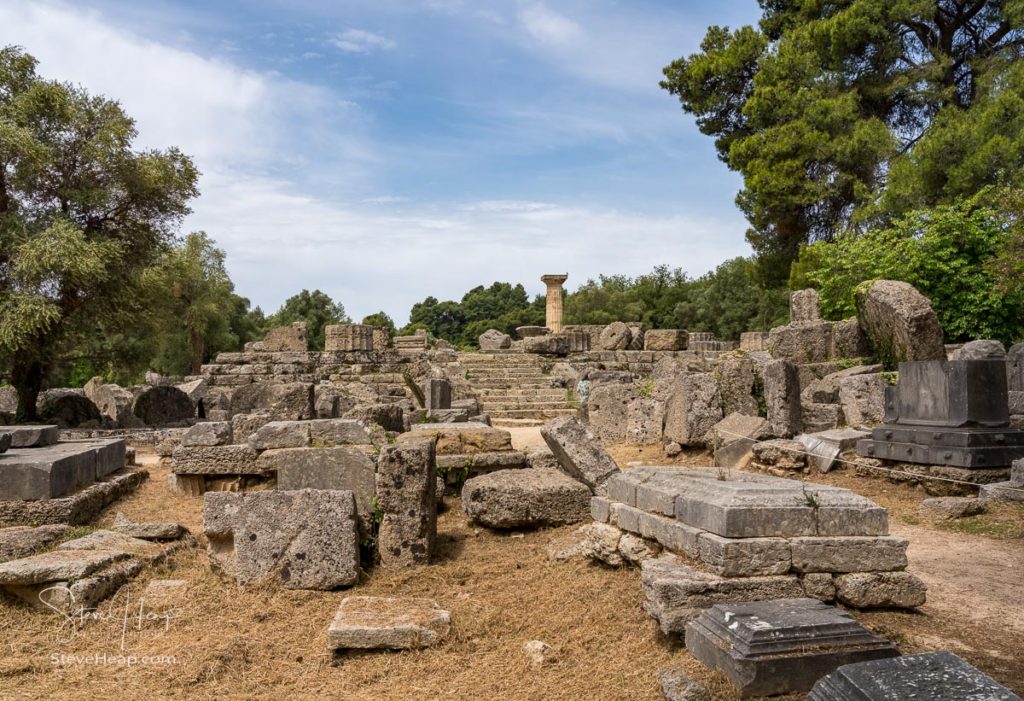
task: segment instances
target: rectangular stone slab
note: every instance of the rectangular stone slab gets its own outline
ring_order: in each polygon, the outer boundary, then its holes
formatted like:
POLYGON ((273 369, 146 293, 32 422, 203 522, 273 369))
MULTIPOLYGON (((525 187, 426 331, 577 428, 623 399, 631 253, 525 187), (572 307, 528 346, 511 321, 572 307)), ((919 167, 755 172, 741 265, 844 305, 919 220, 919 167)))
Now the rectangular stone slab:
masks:
POLYGON ((66 581, 79 579, 88 575, 100 568, 127 557, 127 553, 105 550, 83 550, 79 551, 61 550, 54 550, 48 552, 0 564, 0 586, 24 586, 56 581, 66 581))
POLYGON ((1005 360, 961 360, 953 361, 933 360, 900 363, 895 410, 900 424, 952 427, 970 425, 993 426, 1007 426, 1009 422, 1007 372, 1005 360))
POLYGON ((37 448, 14 448, 0 456, 0 500, 44 500, 65 496, 81 486, 89 484, 111 471, 113 465, 117 470, 124 465, 124 440, 92 440, 68 441, 37 448), (98 465, 103 474, 97 475, 98 465))
POLYGON ((347 649, 411 649, 428 647, 446 638, 450 629, 450 613, 428 599, 360 596, 352 596, 343 599, 328 632, 328 648, 332 650, 347 649))
POLYGON ((807 691, 823 676, 844 664, 897 656, 899 652, 891 642, 872 634, 851 618, 847 613, 814 599, 798 598, 756 602, 716 604, 686 626, 686 648, 699 660, 710 667, 721 670, 738 689, 742 697, 771 695, 807 691))
POLYGON ((756 474, 731 471, 724 480, 718 478, 720 473, 713 468, 699 468, 678 472, 664 481, 674 481, 678 490, 675 502, 676 518, 689 525, 727 538, 786 537, 817 535, 886 535, 888 531, 887 511, 868 499, 845 489, 756 474))
POLYGON ((961 701, 965 699, 992 701, 1021 701, 1020 697, 959 657, 949 652, 941 651, 844 665, 817 682, 807 697, 807 701, 903 701, 914 699, 933 701, 961 701))
POLYGON ((11 434, 12 439, 11 448, 43 447, 57 443, 59 439, 59 427, 55 425, 16 425, 3 427, 3 432, 11 434))

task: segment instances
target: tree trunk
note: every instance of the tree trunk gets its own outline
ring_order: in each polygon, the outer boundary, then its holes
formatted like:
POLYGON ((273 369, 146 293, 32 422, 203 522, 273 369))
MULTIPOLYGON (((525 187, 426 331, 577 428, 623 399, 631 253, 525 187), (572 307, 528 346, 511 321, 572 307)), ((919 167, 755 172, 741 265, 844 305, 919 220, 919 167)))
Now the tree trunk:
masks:
POLYGON ((38 397, 42 389, 45 368, 37 358, 30 357, 28 358, 16 356, 12 368, 11 379, 18 396, 18 404, 15 416, 15 423, 39 422, 37 407, 38 397))

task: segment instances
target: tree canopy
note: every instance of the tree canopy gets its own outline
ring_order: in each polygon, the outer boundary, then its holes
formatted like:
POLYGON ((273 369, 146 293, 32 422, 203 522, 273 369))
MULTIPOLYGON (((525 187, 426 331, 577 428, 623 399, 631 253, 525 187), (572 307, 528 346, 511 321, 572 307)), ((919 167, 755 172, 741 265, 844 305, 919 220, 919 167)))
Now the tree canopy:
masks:
POLYGON ((1018 0, 847 0, 831 3, 760 0, 763 14, 758 27, 709 27, 699 52, 675 61, 665 68, 662 87, 678 97, 684 109, 696 116, 700 131, 714 137, 720 159, 743 175, 744 185, 736 200, 749 222, 748 238, 773 281, 783 281, 801 243, 834 239, 841 232, 886 225, 892 218, 912 209, 951 203, 959 196, 969 196, 1024 166, 1024 68, 1019 60, 1024 50, 1024 3, 1018 0))
POLYGON ((298 294, 287 299, 281 308, 266 320, 267 328, 288 325, 298 321, 305 321, 307 325, 309 343, 312 348, 323 349, 325 340, 325 329, 327 325, 347 323, 351 322, 342 304, 334 301, 325 293, 317 289, 311 292, 304 289, 298 294))
POLYGON ((98 325, 125 326, 140 302, 141 273, 166 250, 188 209, 188 201, 197 195, 197 171, 190 159, 176 149, 134 151, 135 124, 115 101, 91 95, 70 84, 46 80, 36 74, 36 60, 17 47, 0 48, 0 360, 11 368, 11 379, 19 394, 18 418, 35 419, 37 394, 70 340, 98 325))

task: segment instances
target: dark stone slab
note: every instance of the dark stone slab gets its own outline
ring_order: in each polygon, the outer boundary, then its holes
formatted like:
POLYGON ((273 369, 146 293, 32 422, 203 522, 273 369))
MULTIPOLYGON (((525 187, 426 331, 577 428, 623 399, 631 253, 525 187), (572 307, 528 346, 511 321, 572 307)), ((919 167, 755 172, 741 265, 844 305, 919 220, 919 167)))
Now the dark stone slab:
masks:
POLYGON ((39 524, 58 524, 81 525, 93 521, 103 508, 135 490, 149 476, 146 471, 125 471, 96 482, 69 496, 46 500, 18 500, 0 501, 0 526, 32 525, 39 524))
POLYGON ((704 611, 698 618, 687 625, 685 638, 687 649, 704 664, 722 671, 737 688, 743 697, 780 694, 807 691, 822 677, 845 664, 897 656, 899 652, 891 642, 869 632, 845 612, 815 599, 800 598, 742 603, 718 604, 704 611))
POLYGON ((844 665, 816 683, 807 697, 808 701, 1021 701, 1020 697, 956 655, 943 651, 844 665))
POLYGON ((953 427, 970 425, 999 427, 1009 425, 1006 363, 999 360, 978 360, 901 362, 896 395, 898 420, 900 424, 953 427))
POLYGON ((57 443, 60 436, 60 428, 55 425, 15 425, 3 427, 3 432, 11 434, 11 448, 43 447, 57 443))

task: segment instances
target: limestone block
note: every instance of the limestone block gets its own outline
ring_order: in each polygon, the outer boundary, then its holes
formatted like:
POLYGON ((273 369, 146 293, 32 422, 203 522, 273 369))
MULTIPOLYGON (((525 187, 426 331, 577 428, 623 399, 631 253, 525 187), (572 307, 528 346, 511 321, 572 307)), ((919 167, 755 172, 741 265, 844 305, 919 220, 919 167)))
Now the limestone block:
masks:
POLYGON ((614 322, 606 326, 600 335, 600 346, 601 350, 614 351, 626 350, 629 346, 633 335, 629 326, 622 322, 614 322))
POLYGON ((787 473, 804 471, 807 465, 806 449, 802 444, 796 441, 787 439, 774 439, 755 444, 751 449, 752 455, 751 468, 760 469, 779 476, 783 476, 787 473))
POLYGON ((209 492, 204 495, 203 515, 204 531, 208 539, 211 559, 242 584, 249 584, 272 576, 281 580, 286 588, 326 590, 353 584, 358 580, 359 564, 355 503, 351 492, 306 489, 295 491, 264 491, 243 493, 209 492))
POLYGON ((511 336, 495 329, 490 329, 481 335, 478 340, 480 350, 499 350, 511 348, 511 336))
POLYGON ((550 422, 541 429, 542 436, 564 471, 569 475, 582 482, 595 493, 604 493, 604 484, 609 477, 619 471, 618 466, 594 435, 576 417, 561 417, 550 422))
POLYGON ((55 424, 63 428, 72 428, 84 426, 98 427, 103 418, 97 406, 79 390, 59 389, 51 389, 41 393, 37 403, 37 408, 40 418, 48 424, 55 424))
POLYGON ((124 552, 105 550, 63 550, 59 549, 0 564, 0 587, 24 586, 80 579, 87 576, 101 568, 128 557, 124 552))
POLYGON ((652 329, 644 332, 644 350, 649 351, 679 351, 686 350, 688 338, 688 334, 685 330, 673 329, 652 329))
POLYGON ((741 577, 763 575, 777 575, 786 574, 791 568, 790 542, 782 538, 726 538, 710 533, 701 533, 698 538, 699 559, 717 575, 731 577, 741 577))
POLYGON ((715 371, 715 376, 718 383, 723 414, 741 413, 750 416, 757 416, 759 412, 758 402, 754 396, 755 381, 754 364, 750 358, 743 357, 735 358, 723 357, 715 371))
POLYGON ((893 363, 920 360, 941 360, 946 358, 942 328, 929 300, 908 283, 900 281, 880 280, 859 288, 855 292, 855 300, 860 324, 869 338, 880 359, 893 363))
POLYGON ((836 322, 833 327, 832 350, 832 357, 837 359, 850 358, 870 357, 874 354, 870 341, 862 329, 856 317, 836 322))
POLYGON ((132 522, 119 511, 110 530, 135 538, 145 540, 174 540, 179 538, 187 531, 181 524, 170 522, 156 522, 140 523, 132 522))
POLYGON ((1007 356, 1005 348, 1001 342, 997 340, 976 340, 966 343, 951 354, 950 360, 976 360, 989 359, 1006 360, 1007 356))
POLYGON ((889 384, 879 372, 875 374, 862 374, 843 378, 839 384, 839 398, 845 420, 850 426, 859 427, 868 427, 883 423, 885 413, 885 389, 889 384))
POLYGON ((908 572, 865 572, 845 574, 835 578, 837 599, 844 604, 857 608, 915 608, 925 603, 927 587, 919 578, 908 572))
POLYGON ((1009 390, 1015 392, 1024 392, 1024 343, 1019 343, 1012 346, 1007 353, 1008 385, 1009 390))
POLYGON ((450 633, 450 613, 429 599, 362 596, 350 596, 343 599, 328 631, 328 646, 329 650, 354 649, 413 649, 429 647, 443 641, 450 633))
POLYGON ((49 544, 61 537, 69 530, 69 526, 62 524, 53 524, 34 527, 28 526, 16 526, 0 529, 0 562, 5 562, 28 556, 42 549, 49 544))
POLYGON ((277 490, 317 489, 322 490, 351 491, 355 497, 358 515, 363 526, 368 528, 373 516, 373 500, 375 492, 376 463, 365 449, 347 446, 317 448, 287 448, 268 450, 260 455, 257 462, 264 472, 275 472, 277 476, 277 490))
POLYGON ((264 352, 277 352, 288 351, 305 352, 308 348, 308 333, 306 321, 299 321, 287 326, 281 326, 273 328, 267 333, 262 341, 262 348, 264 352))
POLYGON ((638 397, 637 387, 631 383, 626 384, 617 382, 599 383, 590 378, 591 388, 590 394, 586 401, 586 415, 588 428, 597 438, 608 444, 621 444, 627 441, 627 426, 631 402, 638 397))
POLYGON ((835 600, 836 594, 836 588, 832 573, 807 573, 801 577, 800 581, 806 596, 826 602, 831 602, 835 600))
POLYGON ((815 433, 835 429, 843 422, 843 415, 841 407, 837 404, 832 404, 809 402, 801 402, 801 421, 804 433, 815 433))
POLYGON ((892 536, 880 537, 798 537, 790 540, 794 570, 801 572, 821 572, 840 573, 903 570, 907 565, 906 552, 908 541, 892 536))
POLYGON ((434 550, 437 536, 436 519, 436 480, 437 476, 435 442, 432 437, 422 436, 382 448, 379 458, 376 479, 376 497, 378 506, 383 512, 378 538, 378 549, 382 564, 396 566, 412 566, 428 563, 434 550))
POLYGON ((685 446, 703 445, 705 437, 710 429, 723 418, 718 384, 711 373, 688 373, 680 376, 672 385, 671 394, 666 404, 665 427, 665 438, 685 446))
MULTIPOLYGON (((239 386, 233 390, 230 401, 230 410, 233 416, 237 414, 265 414, 272 420, 309 420, 315 415, 313 384, 309 383, 282 383, 258 382, 239 386)), ((242 436, 247 435, 236 431, 236 435, 242 436)))
POLYGON ((773 358, 789 360, 798 364, 816 363, 828 361, 832 356, 833 330, 833 322, 823 321, 790 324, 786 326, 773 328, 769 333, 768 348, 773 358))
POLYGON ((59 441, 60 431, 58 426, 50 424, 42 425, 16 425, 3 427, 3 431, 11 436, 10 448, 22 448, 43 447, 55 444, 59 441))
POLYGON ((227 421, 216 422, 211 421, 197 423, 189 429, 182 438, 180 445, 186 446, 202 446, 206 447, 232 444, 233 439, 232 423, 227 421))
POLYGON ((802 429, 799 372, 797 366, 789 360, 774 360, 765 364, 762 371, 762 377, 769 433, 777 437, 788 438, 799 433, 802 429))
POLYGON ((507 470, 494 472, 467 480, 462 493, 462 508, 473 520, 491 528, 513 528, 531 526, 564 525, 578 522, 589 518, 591 493, 587 486, 558 471, 535 469, 531 470, 507 470))
POLYGON ((705 439, 706 444, 713 447, 715 464, 724 467, 735 467, 746 454, 751 450, 755 443, 769 435, 769 426, 767 421, 759 417, 735 413, 731 413, 712 427, 705 439))
POLYGON ((503 429, 492 428, 480 423, 468 422, 451 424, 438 423, 417 424, 413 426, 411 432, 400 437, 399 442, 426 437, 436 438, 436 455, 465 455, 488 452, 512 451, 511 433, 503 429))
POLYGON ((931 521, 948 521, 985 513, 986 509, 986 501, 980 498, 962 497, 937 497, 923 500, 919 506, 919 515, 924 519, 931 521))
POLYGON ((135 397, 132 413, 148 426, 165 426, 180 425, 194 417, 196 412, 194 404, 187 394, 174 386, 156 386, 146 388, 135 397))
POLYGON ((534 354, 563 356, 569 354, 569 341, 568 337, 562 334, 549 334, 540 336, 532 336, 525 338, 523 348, 524 352, 534 354))
POLYGON ((606 497, 593 496, 591 499, 591 517, 596 521, 602 523, 608 523, 610 515, 610 509, 612 502, 606 497))
POLYGON ((682 563, 674 554, 664 554, 660 557, 641 562, 641 581, 644 598, 643 609, 656 619, 665 634, 684 634, 687 623, 697 617, 702 610, 717 603, 755 601, 802 597, 803 592, 797 576, 785 575, 727 578, 700 571, 682 563))
POLYGON ((248 445, 205 446, 179 446, 172 452, 172 473, 183 475, 222 475, 261 474, 261 468, 257 463, 258 453, 248 445))
POLYGON ((811 322, 820 321, 820 300, 818 291, 814 289, 804 289, 792 292, 790 296, 790 309, 791 323, 811 322))
POLYGON ((126 555, 150 562, 156 561, 162 557, 165 551, 162 545, 150 541, 132 537, 115 531, 101 529, 92 532, 85 536, 64 542, 58 546, 58 550, 75 551, 97 551, 122 553, 126 555))

